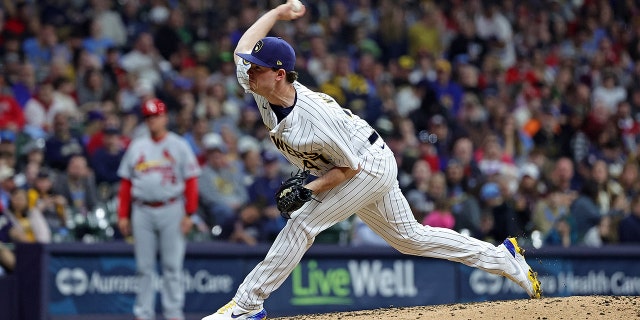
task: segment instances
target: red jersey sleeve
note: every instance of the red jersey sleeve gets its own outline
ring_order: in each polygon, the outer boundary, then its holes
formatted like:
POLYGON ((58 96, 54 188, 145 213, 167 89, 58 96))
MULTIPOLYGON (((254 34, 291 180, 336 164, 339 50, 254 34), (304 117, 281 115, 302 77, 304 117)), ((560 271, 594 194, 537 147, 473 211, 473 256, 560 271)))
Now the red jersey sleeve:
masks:
POLYGON ((126 179, 122 179, 121 181, 119 193, 118 216, 120 218, 130 218, 131 198, 131 192, 132 184, 130 180, 126 179))
POLYGON ((197 210, 198 204, 198 185, 196 177, 190 177, 185 182, 185 189, 184 193, 185 201, 185 211, 187 215, 193 214, 197 210))

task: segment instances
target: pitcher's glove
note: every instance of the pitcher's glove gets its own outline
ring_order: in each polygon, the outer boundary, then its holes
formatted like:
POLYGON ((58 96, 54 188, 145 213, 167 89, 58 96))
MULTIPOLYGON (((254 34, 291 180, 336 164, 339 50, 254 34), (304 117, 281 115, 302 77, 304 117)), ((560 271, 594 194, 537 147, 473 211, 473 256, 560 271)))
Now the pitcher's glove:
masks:
POLYGON ((304 204, 312 199, 312 191, 303 186, 309 174, 308 170, 304 171, 300 171, 296 174, 282 183, 282 184, 275 194, 275 198, 278 210, 280 210, 282 216, 286 219, 291 219, 291 213, 301 208, 304 204))

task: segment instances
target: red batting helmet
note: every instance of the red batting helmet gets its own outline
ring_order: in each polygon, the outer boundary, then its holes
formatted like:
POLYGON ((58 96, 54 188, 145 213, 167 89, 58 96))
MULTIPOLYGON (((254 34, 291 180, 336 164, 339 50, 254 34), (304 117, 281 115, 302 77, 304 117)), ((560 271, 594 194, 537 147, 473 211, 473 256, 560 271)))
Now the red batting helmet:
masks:
POLYGON ((157 115, 161 115, 166 113, 166 107, 165 103, 155 97, 144 102, 142 106, 142 115, 145 117, 157 115))

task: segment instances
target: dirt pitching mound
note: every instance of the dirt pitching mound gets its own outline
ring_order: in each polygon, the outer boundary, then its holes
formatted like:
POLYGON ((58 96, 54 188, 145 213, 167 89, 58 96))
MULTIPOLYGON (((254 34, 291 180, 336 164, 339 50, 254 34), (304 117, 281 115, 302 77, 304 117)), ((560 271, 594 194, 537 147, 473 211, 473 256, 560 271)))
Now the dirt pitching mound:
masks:
POLYGON ((562 319, 622 319, 627 320, 640 319, 640 297, 634 296, 576 296, 559 298, 552 297, 535 300, 516 300, 455 304, 418 307, 389 308, 327 314, 320 314, 275 318, 277 320, 333 320, 408 319, 436 319, 440 320, 453 319, 457 320, 464 319, 471 319, 475 320, 484 319, 547 319, 551 320, 562 319))

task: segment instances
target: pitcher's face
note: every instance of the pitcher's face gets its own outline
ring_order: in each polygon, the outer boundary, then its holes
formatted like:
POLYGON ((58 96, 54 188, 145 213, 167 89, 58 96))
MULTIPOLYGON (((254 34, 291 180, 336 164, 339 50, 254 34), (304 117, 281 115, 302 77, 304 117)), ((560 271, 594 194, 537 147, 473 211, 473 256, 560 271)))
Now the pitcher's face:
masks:
POLYGON ((278 71, 271 68, 261 66, 254 64, 252 64, 248 71, 250 89, 254 92, 258 94, 263 96, 267 96, 274 90, 277 76, 278 76, 278 71))

